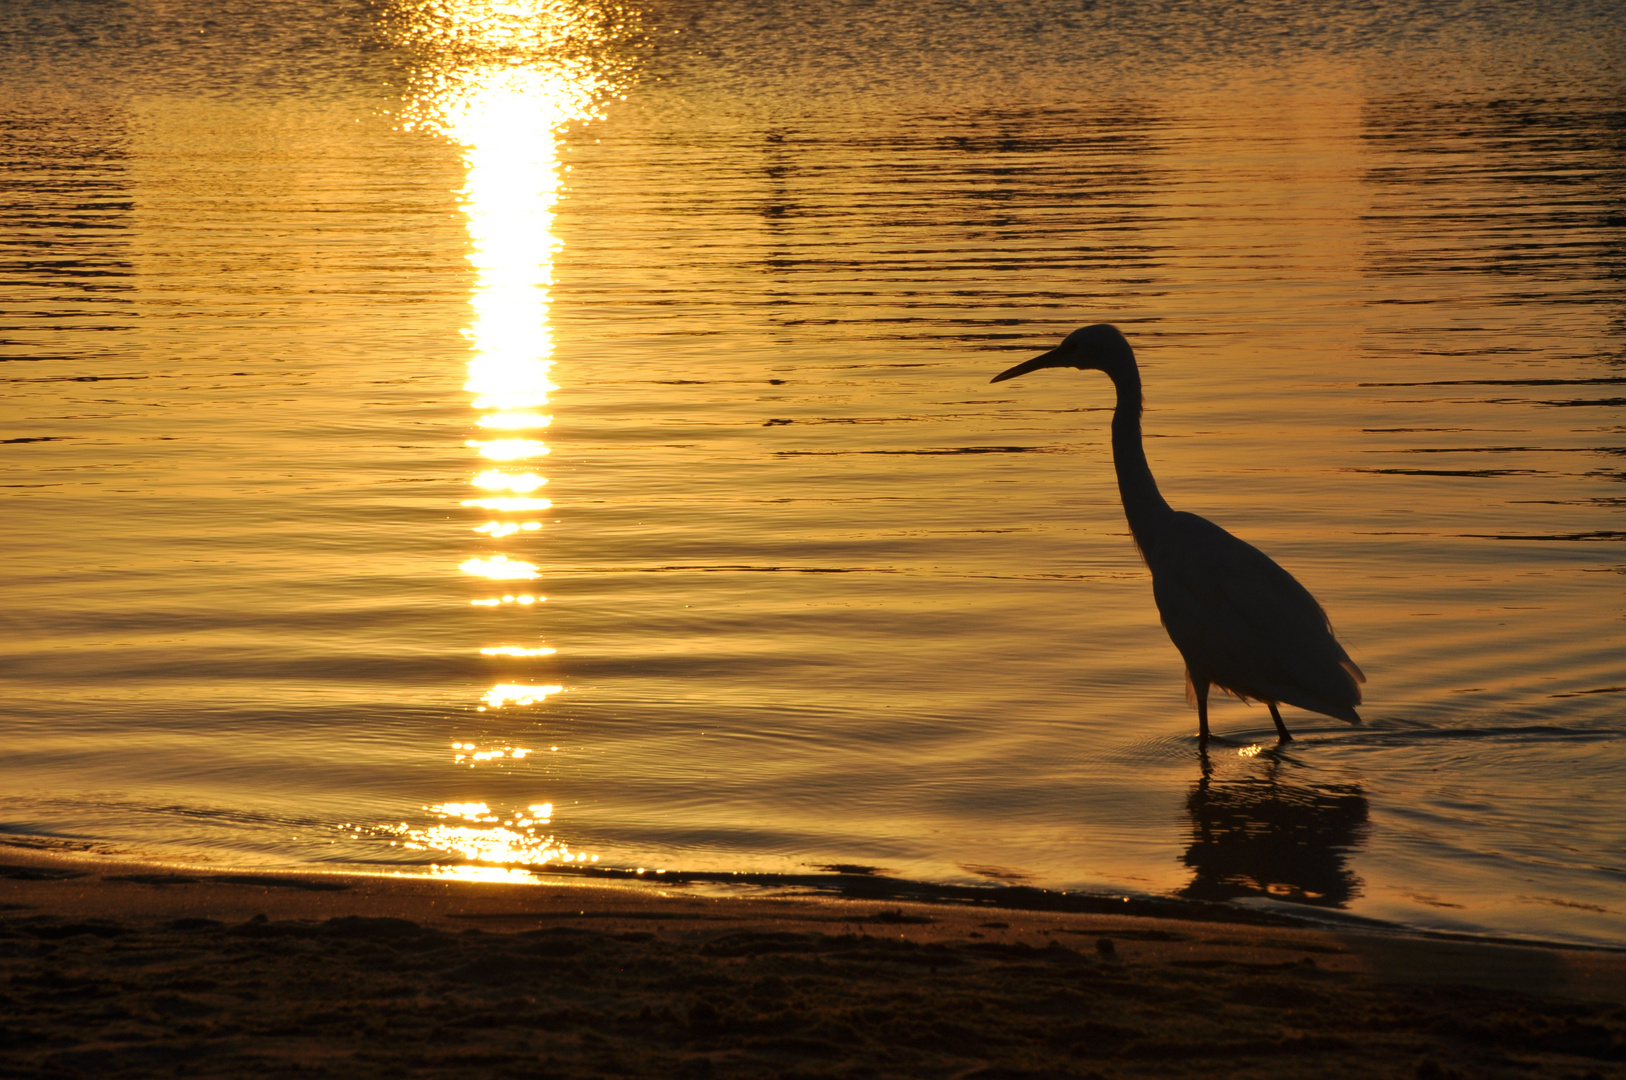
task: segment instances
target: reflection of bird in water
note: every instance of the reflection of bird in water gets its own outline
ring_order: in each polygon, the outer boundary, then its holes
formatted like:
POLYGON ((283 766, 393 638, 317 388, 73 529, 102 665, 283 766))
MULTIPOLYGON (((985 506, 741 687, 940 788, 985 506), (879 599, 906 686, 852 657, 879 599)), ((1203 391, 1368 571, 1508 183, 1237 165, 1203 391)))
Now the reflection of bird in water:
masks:
POLYGON ((1202 778, 1191 788, 1186 803, 1192 822, 1192 843, 1182 859, 1196 874, 1179 895, 1192 899, 1222 901, 1242 896, 1267 896, 1320 906, 1341 907, 1358 892, 1359 883, 1346 864, 1346 853, 1363 842, 1369 803, 1357 785, 1292 785, 1278 780, 1279 762, 1272 760, 1263 775, 1223 781, 1211 780, 1212 769, 1204 752, 1202 778))
POLYGON ((1100 323, 1074 331, 1057 348, 1004 371, 991 381, 997 382, 1043 368, 1064 367, 1104 371, 1118 392, 1111 430, 1114 462, 1123 505, 1133 537, 1153 576, 1154 597, 1168 633, 1185 660, 1189 685, 1198 710, 1200 739, 1208 739, 1207 698, 1211 684, 1242 698, 1267 702, 1281 742, 1291 739, 1276 706, 1280 701, 1357 724, 1363 675, 1334 637, 1325 613, 1307 590, 1263 553, 1195 514, 1173 511, 1162 497, 1146 461, 1141 436, 1142 386, 1133 351, 1116 327, 1100 323))

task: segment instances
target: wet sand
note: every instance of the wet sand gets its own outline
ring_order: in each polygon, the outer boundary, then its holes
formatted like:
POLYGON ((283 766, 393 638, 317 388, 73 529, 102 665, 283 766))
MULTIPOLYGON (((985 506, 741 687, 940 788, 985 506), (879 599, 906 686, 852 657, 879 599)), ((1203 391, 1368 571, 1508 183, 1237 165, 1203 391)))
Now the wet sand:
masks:
POLYGON ((1215 908, 1191 907, 1192 919, 975 905, 703 893, 699 887, 557 881, 539 886, 402 878, 235 873, 77 860, 10 848, 0 853, 0 1073, 9 1076, 462 1076, 1377 1077, 1626 1077, 1626 954, 1216 920, 1215 908))

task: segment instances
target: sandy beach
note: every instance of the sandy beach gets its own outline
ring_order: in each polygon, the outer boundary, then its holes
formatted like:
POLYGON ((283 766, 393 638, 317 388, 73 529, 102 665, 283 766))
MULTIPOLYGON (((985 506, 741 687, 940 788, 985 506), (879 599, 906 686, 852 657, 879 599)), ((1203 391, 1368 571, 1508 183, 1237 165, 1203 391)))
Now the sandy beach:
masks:
POLYGON ((522 885, 448 880, 199 870, 68 859, 12 848, 0 860, 0 1068, 7 1076, 910 1076, 931 1077, 1626 1077, 1626 954, 1222 921, 1206 906, 1191 919, 797 896, 744 896, 647 883, 522 885))

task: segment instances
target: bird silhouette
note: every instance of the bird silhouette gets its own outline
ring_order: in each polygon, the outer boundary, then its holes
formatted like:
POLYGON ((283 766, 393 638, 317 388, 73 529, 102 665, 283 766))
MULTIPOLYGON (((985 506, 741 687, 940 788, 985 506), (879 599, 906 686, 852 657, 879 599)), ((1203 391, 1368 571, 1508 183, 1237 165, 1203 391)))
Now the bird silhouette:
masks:
POLYGON ((1132 348, 1116 327, 1097 323, 1072 332, 1057 348, 1006 370, 990 380, 995 383, 1044 368, 1063 367, 1103 371, 1114 383, 1117 397, 1111 428, 1114 464, 1123 506, 1133 538, 1152 575, 1154 598, 1166 630, 1186 663, 1189 694, 1199 713, 1199 740, 1208 740, 1207 700, 1210 687, 1267 703, 1281 742, 1292 740, 1277 708, 1280 702, 1357 724, 1363 674, 1337 641, 1323 608, 1299 582, 1263 553, 1200 516, 1173 510, 1160 494, 1143 451, 1140 420, 1143 404, 1140 375, 1132 348))

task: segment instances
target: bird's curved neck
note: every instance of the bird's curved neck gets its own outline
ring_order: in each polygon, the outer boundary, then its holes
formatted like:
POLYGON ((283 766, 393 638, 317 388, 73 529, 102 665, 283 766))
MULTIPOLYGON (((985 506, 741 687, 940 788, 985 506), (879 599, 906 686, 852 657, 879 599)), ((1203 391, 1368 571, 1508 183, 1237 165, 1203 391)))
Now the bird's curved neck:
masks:
POLYGON ((1141 430, 1142 392, 1138 370, 1132 361, 1125 367, 1107 371, 1116 389, 1117 399, 1111 426, 1114 463, 1122 502, 1131 531, 1143 556, 1151 556, 1162 524, 1173 512, 1160 493, 1145 456, 1141 430))

